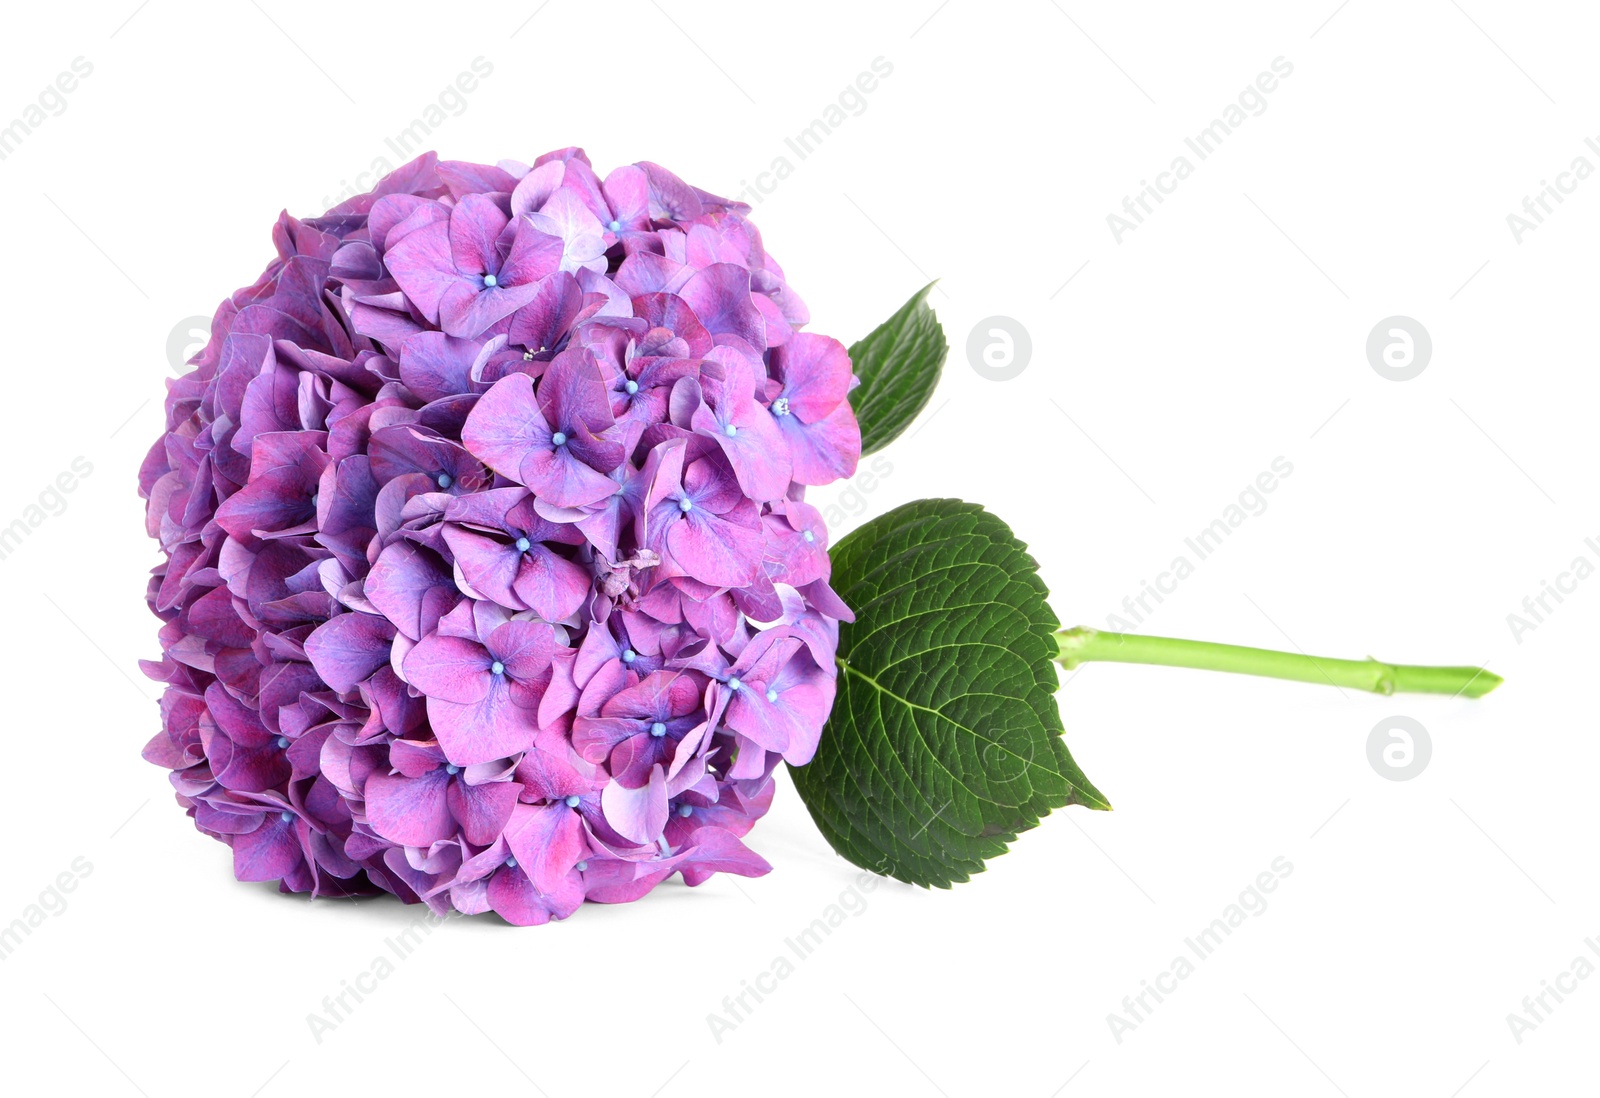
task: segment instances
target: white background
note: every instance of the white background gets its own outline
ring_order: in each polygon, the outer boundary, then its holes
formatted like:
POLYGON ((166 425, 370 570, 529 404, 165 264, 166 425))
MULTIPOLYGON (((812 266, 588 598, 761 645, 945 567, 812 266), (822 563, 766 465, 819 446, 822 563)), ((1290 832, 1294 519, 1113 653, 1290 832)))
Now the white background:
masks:
POLYGON ((0 47, 0 122, 19 113, 78 56, 94 70, 1 164, 7 405, 0 527, 19 517, 78 456, 94 470, 0 567, 5 606, 6 842, 0 924, 18 916, 80 856, 93 870, 0 967, 7 1075, 31 1063, 27 1093, 274 1096, 388 1090, 549 1094, 1175 1094, 1517 1095, 1589 1090, 1600 978, 1587 980, 1518 1044, 1506 1019, 1600 936, 1594 694, 1600 579, 1587 580, 1519 639, 1506 619, 1600 537, 1594 486, 1596 236, 1600 180, 1587 180, 1519 243, 1506 219, 1600 135, 1594 16, 1579 5, 1436 0, 1183 5, 1010 2, 364 4, 127 1, 12 7, 0 47), (391 900, 313 903, 231 880, 227 849, 195 832, 139 749, 157 727, 156 692, 134 665, 156 651, 135 467, 160 428, 169 332, 258 274, 278 209, 317 214, 479 56, 494 70, 428 140, 447 157, 494 162, 581 143, 600 169, 651 158, 707 189, 733 194, 784 155, 794 168, 753 215, 822 331, 852 342, 930 278, 953 348, 942 387, 878 484, 824 494, 858 522, 927 494, 983 501, 1032 544, 1063 622, 1103 625, 1280 455, 1294 472, 1141 626, 1148 631, 1344 656, 1487 665, 1508 680, 1490 699, 1392 698, 1173 670, 1095 665, 1061 691, 1071 751, 1118 810, 1058 812, 972 883, 933 894, 888 881, 720 1043, 707 1021, 858 877, 824 845, 788 783, 749 841, 776 869, 522 930, 487 917, 442 926, 319 1044, 306 1022, 420 913, 391 900), (1280 56, 1294 72, 1142 225, 1118 242, 1105 220, 1280 56), (1107 1021, 1280 855, 1294 867, 1269 901, 1119 1044, 1107 1021), (1380 378, 1364 352, 1369 330, 1399 313, 1431 332, 1434 356, 1414 381, 1380 378), (1025 325, 1034 351, 1020 377, 996 384, 968 365, 968 332, 994 314, 1025 325), (1372 726, 1396 713, 1423 722, 1433 759, 1415 780, 1388 781, 1367 760, 1372 726), (785 146, 881 56, 893 72, 802 162, 785 146))

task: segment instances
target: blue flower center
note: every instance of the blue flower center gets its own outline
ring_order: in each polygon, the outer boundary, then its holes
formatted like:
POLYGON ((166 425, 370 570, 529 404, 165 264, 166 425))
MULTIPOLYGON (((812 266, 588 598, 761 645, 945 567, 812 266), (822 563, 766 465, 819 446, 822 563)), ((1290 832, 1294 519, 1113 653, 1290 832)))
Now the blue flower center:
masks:
POLYGON ((735 691, 739 690, 741 688, 742 684, 741 680, 735 677, 729 679, 728 684, 729 688, 735 691))
POLYGON ((631 664, 637 659, 637 654, 630 648, 625 648, 621 654, 620 659, 626 664, 631 664))
POLYGON ((737 425, 730 423, 723 427, 723 433, 728 437, 735 437, 738 432, 737 425))
POLYGON ((688 804, 681 804, 678 809, 678 816, 685 818, 690 817, 693 813, 694 810, 692 806, 688 804))
POLYGON ((519 552, 527 552, 531 547, 530 539, 524 536, 516 539, 515 546, 519 552))
POLYGON ((803 539, 808 543, 814 543, 815 539, 814 533, 810 530, 803 531, 803 539))
POLYGON ((453 478, 447 473, 440 473, 436 478, 436 483, 442 489, 448 489, 453 483, 453 478))
POLYGON ((448 774, 453 776, 461 772, 461 767, 453 763, 448 765, 444 768, 448 774))
POLYGON ((650 726, 650 733, 652 737, 660 738, 666 734, 666 726, 663 722, 657 721, 650 726))
POLYGON ((285 736, 279 736, 276 741, 276 746, 280 749, 286 749, 290 744, 290 740, 285 736))
POLYGON ((497 675, 503 674, 505 667, 502 661, 496 660, 492 664, 490 669, 492 674, 497 675))
POLYGON ((505 864, 508 868, 517 868, 518 864, 514 857, 507 857, 505 864))
POLYGON ((285 823, 293 822, 294 818, 294 814, 291 811, 285 810, 280 813, 280 820, 285 823))
POLYGON ((571 795, 565 798, 565 804, 570 808, 577 808, 581 802, 581 798, 576 795, 571 795))
POLYGON ((778 698, 778 691, 774 688, 769 688, 766 693, 766 697, 769 702, 776 702, 778 698))
POLYGON ((560 431, 556 431, 551 438, 552 444, 559 447, 565 444, 568 440, 568 436, 560 431))
POLYGON ((637 382, 633 380, 628 380, 625 385, 626 392, 630 395, 636 394, 638 392, 639 386, 637 382))
POLYGON ((781 416, 786 416, 790 414, 790 406, 788 398, 780 396, 771 403, 771 410, 774 415, 781 416))
POLYGON ((685 497, 679 500, 679 507, 681 511, 686 513, 692 509, 693 505, 692 501, 689 498, 685 497))
POLYGON ((580 872, 584 872, 588 869, 588 864, 586 860, 577 862, 574 868, 580 872))
POLYGON ((623 227, 621 221, 614 219, 608 223, 608 230, 614 233, 619 232, 623 227))
POLYGON ((497 286, 498 280, 496 276, 492 274, 486 274, 483 279, 483 283, 486 288, 493 288, 497 286))

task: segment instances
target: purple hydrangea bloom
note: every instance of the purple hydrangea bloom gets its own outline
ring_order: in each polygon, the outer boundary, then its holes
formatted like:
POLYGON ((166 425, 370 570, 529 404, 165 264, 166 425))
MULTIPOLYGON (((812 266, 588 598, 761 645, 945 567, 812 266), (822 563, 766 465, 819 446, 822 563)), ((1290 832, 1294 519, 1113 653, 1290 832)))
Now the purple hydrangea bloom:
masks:
POLYGON ((494 912, 519 925, 566 917, 584 903, 633 901, 676 873, 693 886, 720 872, 757 876, 771 868, 741 840, 771 804, 777 762, 808 762, 834 697, 837 624, 850 613, 828 585, 827 530, 804 490, 854 473, 861 441, 848 403, 852 364, 837 340, 800 331, 809 317, 739 204, 696 189, 651 162, 618 168, 601 180, 580 149, 562 149, 525 164, 475 165, 423 156, 317 219, 280 217, 273 234, 278 256, 255 283, 222 302, 193 371, 169 384, 167 427, 139 471, 148 527, 165 555, 147 590, 164 656, 144 669, 167 687, 146 759, 164 767, 195 826, 232 847, 237 877, 321 896, 385 891, 439 911, 494 912))

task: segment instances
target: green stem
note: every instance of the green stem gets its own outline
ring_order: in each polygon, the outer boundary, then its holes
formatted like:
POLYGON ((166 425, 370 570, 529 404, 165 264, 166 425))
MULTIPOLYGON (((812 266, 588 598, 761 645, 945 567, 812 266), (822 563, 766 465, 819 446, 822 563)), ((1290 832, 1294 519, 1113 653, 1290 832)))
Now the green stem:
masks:
POLYGON ((1058 662, 1069 670, 1092 661, 1131 663, 1194 668, 1334 685, 1387 695, 1397 693, 1428 693, 1477 698, 1489 693, 1504 680, 1479 666, 1444 667, 1388 664, 1369 658, 1362 660, 1328 659, 1309 655, 1182 639, 1110 632, 1080 626, 1055 633, 1059 648, 1058 662))

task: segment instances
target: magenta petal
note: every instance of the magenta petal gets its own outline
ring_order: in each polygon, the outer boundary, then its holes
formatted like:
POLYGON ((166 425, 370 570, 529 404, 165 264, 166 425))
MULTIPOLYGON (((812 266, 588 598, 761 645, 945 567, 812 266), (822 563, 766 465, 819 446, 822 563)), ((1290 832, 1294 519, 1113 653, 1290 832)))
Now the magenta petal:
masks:
POLYGON ((586 899, 595 903, 616 904, 633 902, 643 897, 675 872, 675 867, 663 861, 649 863, 630 861, 618 858, 592 858, 583 874, 586 899))
POLYGON ((757 414, 743 425, 728 424, 738 432, 730 437, 725 427, 718 427, 714 417, 696 415, 696 428, 705 427, 726 455, 742 489, 751 499, 764 502, 783 498, 788 491, 793 471, 789 443, 784 433, 769 415, 757 408, 757 414))
POLYGON ((765 683, 755 683, 735 691, 727 706, 725 718, 727 725, 766 749, 780 754, 787 751, 793 730, 793 717, 763 692, 766 688, 765 683))
POLYGON ((390 745, 389 760, 392 767, 407 777, 420 777, 442 766, 445 761, 443 753, 434 742, 421 742, 403 739, 397 739, 390 745))
POLYGON ((759 567, 759 556, 762 539, 761 532, 732 524, 695 507, 668 530, 666 546, 685 573, 705 583, 719 587, 738 587, 750 583, 759 567))
POLYGON ((803 766, 811 761, 818 746, 822 730, 834 701, 834 680, 824 676, 817 683, 793 686, 781 694, 780 701, 791 713, 791 731, 789 743, 784 750, 785 761, 794 766, 803 766))
POLYGON ((685 882, 692 887, 702 883, 717 871, 748 877, 758 877, 770 872, 771 866, 764 858, 750 850, 739 838, 725 829, 714 827, 702 827, 695 831, 687 846, 687 854, 679 864, 685 882))
POLYGON ((751 299, 749 271, 737 264, 717 262, 698 271, 684 285, 678 293, 690 306, 703 326, 714 335, 734 335, 756 349, 765 346, 765 326, 760 312, 751 299))
POLYGON ((459 780, 450 782, 447 794, 450 810, 468 842, 481 846, 489 845, 495 841, 510 818, 522 786, 514 782, 498 781, 474 786, 459 780))
POLYGON ((783 381, 783 394, 792 412, 809 424, 828 416, 847 397, 852 377, 852 367, 846 350, 840 342, 829 337, 811 333, 798 333, 780 350, 774 352, 775 367, 783 381))
POLYGON ((415 646, 403 662, 407 681, 432 699, 462 704, 477 703, 488 695, 492 680, 489 667, 494 662, 482 645, 467 639, 435 633, 426 637, 415 646))
POLYGON ((412 640, 419 640, 432 623, 426 620, 438 601, 432 594, 439 590, 454 591, 454 584, 434 554, 407 541, 396 541, 385 548, 366 579, 365 594, 371 604, 412 640))
POLYGON ((502 475, 519 483, 523 464, 533 449, 542 448, 546 453, 551 447, 551 430, 534 396, 533 379, 526 374, 516 373, 502 378, 479 399, 462 428, 462 443, 472 455, 502 475))
POLYGON ((234 871, 237 879, 244 882, 267 881, 285 878, 305 862, 298 832, 298 820, 283 821, 276 811, 265 816, 260 826, 249 832, 232 836, 234 871))
POLYGON ((461 199, 453 211, 449 222, 448 233, 451 260, 455 269, 464 274, 494 273, 497 266, 496 240, 510 220, 494 201, 479 194, 469 194, 461 199))
POLYGON ((517 609, 525 608, 511 587, 517 577, 523 554, 512 544, 487 535, 452 525, 445 527, 443 536, 465 581, 479 594, 505 606, 517 609))
POLYGON ((553 428, 573 436, 575 427, 586 426, 593 432, 603 432, 613 421, 607 388, 598 363, 591 352, 568 350, 555 359, 540 382, 538 392, 539 402, 553 428))
POLYGON ((486 647, 494 659, 502 662, 505 674, 518 681, 532 681, 548 678, 552 652, 555 645, 554 632, 548 623, 515 619, 499 626, 488 637, 486 647))
POLYGON ((676 293, 694 272, 683 264, 653 252, 641 251, 629 255, 623 262, 613 278, 619 288, 635 298, 654 293, 676 293))
POLYGON ((407 387, 422 400, 427 401, 472 391, 470 373, 480 348, 476 342, 432 331, 419 333, 405 340, 401 347, 398 364, 400 377, 407 387))
POLYGON ((576 612, 591 592, 592 580, 588 572, 573 562, 539 546, 535 546, 522 556, 514 582, 514 590, 521 601, 547 621, 560 622, 576 612))
POLYGON ((562 890, 570 873, 586 851, 582 815, 560 802, 539 806, 518 804, 513 811, 511 823, 506 827, 506 840, 519 865, 527 873, 540 893, 553 894, 562 890))
POLYGON ((541 232, 524 219, 518 222, 510 251, 498 274, 501 283, 507 285, 531 285, 551 277, 559 271, 564 246, 560 238, 541 232))
POLYGON ((370 614, 351 612, 336 616, 317 628, 305 641, 305 652, 316 671, 329 686, 342 693, 351 690, 389 660, 389 652, 396 630, 385 618, 370 614))
POLYGON ((617 168, 606 177, 602 186, 603 193, 614 217, 620 224, 618 231, 622 228, 638 230, 647 227, 649 218, 649 188, 647 175, 640 167, 630 165, 617 168))
POLYGON ((466 705, 431 696, 427 700, 428 715, 436 735, 450 762, 462 767, 508 757, 529 748, 537 730, 534 711, 515 704, 508 684, 491 680, 489 690, 481 700, 466 705))
POLYGON ((508 334, 509 342, 537 352, 554 347, 569 330, 583 307, 583 293, 576 279, 568 273, 558 272, 541 280, 533 297, 513 318, 508 334))
POLYGON ((448 289, 460 280, 450 254, 449 227, 446 223, 436 222, 407 235, 385 255, 385 264, 407 297, 429 321, 438 322, 440 300, 448 289))
POLYGON ((440 161, 437 165, 437 174, 448 185, 451 195, 464 199, 474 196, 473 192, 507 192, 515 186, 516 179, 501 167, 477 164, 461 161, 440 161))
POLYGON ((861 444, 859 428, 853 411, 847 402, 841 402, 833 412, 818 422, 807 424, 792 415, 779 417, 777 423, 787 440, 792 463, 792 475, 798 483, 810 485, 825 485, 854 475, 859 460, 861 444))
POLYGON ((607 820, 618 833, 629 840, 640 843, 652 843, 660 836, 667 822, 669 805, 664 771, 659 765, 652 770, 648 783, 636 789, 629 789, 614 781, 607 785, 602 794, 602 807, 607 820))
POLYGON ((581 717, 575 719, 572 736, 572 746, 586 761, 596 764, 604 764, 617 745, 639 732, 639 721, 633 718, 581 717))
POLYGON ((684 471, 682 482, 685 493, 691 496, 696 507, 718 515, 729 515, 736 512, 749 512, 753 520, 757 509, 744 498, 736 477, 726 463, 708 458, 690 463, 684 471))
POLYGON ((545 925, 551 918, 551 910, 542 900, 528 876, 518 867, 503 866, 490 878, 487 889, 488 902, 493 910, 515 926, 545 925))
POLYGON ((278 787, 290 776, 291 767, 285 752, 274 741, 257 747, 243 747, 236 744, 224 747, 232 742, 224 738, 212 747, 211 767, 217 781, 229 790, 248 792, 264 792, 278 787))
POLYGON ((537 449, 526 455, 522 463, 519 479, 543 499, 558 507, 583 507, 592 505, 615 493, 618 485, 605 474, 584 463, 567 446, 545 448, 537 449))
POLYGON ((564 174, 564 163, 559 160, 548 160, 530 170, 517 184, 512 192, 510 202, 513 215, 520 218, 539 210, 562 181, 564 174))
POLYGON ((498 286, 491 289, 482 289, 461 281, 447 291, 441 298, 439 311, 441 327, 451 335, 470 339, 480 335, 533 300, 537 292, 536 284, 498 286))
POLYGON ((407 846, 424 847, 451 836, 456 828, 445 793, 452 780, 442 767, 419 777, 375 773, 367 779, 364 793, 369 821, 374 831, 385 838, 407 846))

